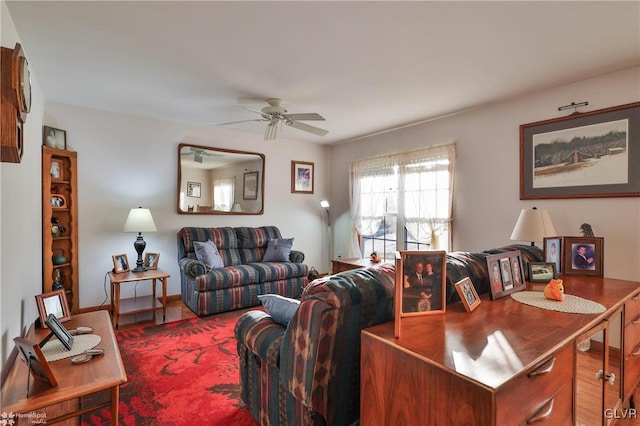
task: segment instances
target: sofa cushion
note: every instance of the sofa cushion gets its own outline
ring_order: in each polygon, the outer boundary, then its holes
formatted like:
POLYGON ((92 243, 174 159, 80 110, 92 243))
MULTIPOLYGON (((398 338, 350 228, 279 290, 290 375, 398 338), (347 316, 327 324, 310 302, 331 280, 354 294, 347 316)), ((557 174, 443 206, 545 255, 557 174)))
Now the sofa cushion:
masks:
POLYGON ((282 238, 279 229, 274 226, 265 226, 261 227, 239 227, 233 228, 237 238, 239 255, 243 264, 254 262, 261 262, 264 256, 267 246, 269 240, 282 238))
POLYGON ((210 239, 205 242, 195 241, 193 242, 196 256, 196 258, 202 262, 210 268, 221 268, 225 266, 219 252, 215 245, 210 239))
POLYGON ((287 327, 291 319, 298 309, 300 304, 299 300, 289 298, 275 294, 265 294, 257 296, 260 301, 275 322, 284 326, 287 327))
POLYGON ((195 291, 208 291, 255 284, 260 283, 258 271, 254 268, 248 265, 236 265, 217 269, 213 269, 206 274, 196 277, 195 291))
POLYGON ((308 275, 308 265, 300 263, 286 262, 260 262, 258 263, 250 263, 249 265, 258 271, 260 282, 268 282, 288 279, 298 277, 304 277, 308 275))
POLYGON ((178 258, 189 257, 196 259, 194 243, 196 241, 204 242, 210 239, 215 244, 223 260, 224 266, 231 266, 241 264, 238 248, 238 242, 233 228, 229 227, 212 228, 196 227, 183 227, 178 233, 178 258))
POLYGON ((262 260, 264 262, 288 262, 294 239, 295 238, 281 238, 279 239, 273 239, 269 240, 266 251, 262 260))

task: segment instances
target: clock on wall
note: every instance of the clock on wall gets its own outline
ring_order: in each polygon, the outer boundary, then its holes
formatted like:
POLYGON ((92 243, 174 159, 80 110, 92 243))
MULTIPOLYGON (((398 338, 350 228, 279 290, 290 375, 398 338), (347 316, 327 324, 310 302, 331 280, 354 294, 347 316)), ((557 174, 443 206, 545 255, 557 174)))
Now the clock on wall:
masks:
POLYGON ((0 137, 0 161, 6 162, 20 163, 23 152, 23 126, 31 107, 31 79, 29 65, 21 45, 17 43, 14 49, 2 47, 0 58, 1 68, 0 113, 1 119, 0 124, 1 128, 0 137))

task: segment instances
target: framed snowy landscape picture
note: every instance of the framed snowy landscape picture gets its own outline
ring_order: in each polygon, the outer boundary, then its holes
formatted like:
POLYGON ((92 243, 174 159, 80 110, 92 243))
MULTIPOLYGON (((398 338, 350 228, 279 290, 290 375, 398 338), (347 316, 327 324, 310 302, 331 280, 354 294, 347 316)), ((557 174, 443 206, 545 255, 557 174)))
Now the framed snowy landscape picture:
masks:
POLYGON ((520 199, 571 198, 615 197, 636 197, 640 196, 640 151, 640 102, 629 104, 532 123, 520 125, 520 199))

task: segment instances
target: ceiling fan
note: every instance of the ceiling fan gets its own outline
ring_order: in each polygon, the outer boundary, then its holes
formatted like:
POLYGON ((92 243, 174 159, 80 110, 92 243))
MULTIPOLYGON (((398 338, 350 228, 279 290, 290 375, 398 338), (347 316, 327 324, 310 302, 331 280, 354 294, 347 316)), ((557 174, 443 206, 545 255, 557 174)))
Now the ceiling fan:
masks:
POLYGON ((268 123, 264 135, 264 140, 275 140, 278 129, 282 124, 320 136, 324 136, 329 132, 327 130, 304 123, 299 121, 325 121, 324 117, 317 113, 304 113, 290 114, 284 106, 281 100, 276 98, 271 98, 266 100, 267 106, 258 111, 242 106, 236 106, 260 115, 259 119, 244 120, 221 123, 217 125, 228 125, 246 122, 251 122, 256 121, 268 123))
POLYGON ((203 163, 203 158, 206 156, 221 156, 219 155, 207 150, 199 149, 191 147, 189 151, 181 152, 181 156, 188 156, 193 155, 193 160, 198 163, 203 163))

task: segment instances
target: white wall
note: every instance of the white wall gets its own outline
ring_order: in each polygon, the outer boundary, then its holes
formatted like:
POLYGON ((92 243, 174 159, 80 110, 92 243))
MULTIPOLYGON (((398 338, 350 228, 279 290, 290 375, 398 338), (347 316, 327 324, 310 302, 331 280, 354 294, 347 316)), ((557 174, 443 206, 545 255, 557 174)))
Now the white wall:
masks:
MULTIPOLYGON (((45 125, 66 130, 68 147, 78 152, 79 220, 79 246, 80 308, 100 305, 105 299, 105 275, 112 267, 111 255, 125 252, 133 265, 137 256, 133 246, 135 235, 123 233, 122 228, 130 208, 139 206, 150 208, 159 231, 145 234, 146 250, 161 253, 159 266, 170 274, 168 295, 180 295, 180 281, 177 260, 176 232, 183 226, 250 226, 277 225, 285 237, 295 237, 294 248, 306 254, 305 264, 317 266, 327 264, 324 213, 319 206, 320 200, 327 197, 327 146, 280 139, 267 142, 259 135, 251 135, 220 128, 190 125, 136 117, 53 103, 46 103, 45 125), (177 213, 177 180, 178 144, 184 143, 256 152, 265 154, 265 206, 263 215, 182 215, 177 213), (290 194, 290 165, 292 160, 303 160, 315 162, 316 189, 313 195, 290 194)), ((146 282, 138 284, 138 294, 149 294, 150 284, 146 282)), ((122 287, 122 297, 132 296, 134 285, 122 287)))
MULTIPOLYGON (((0 314, 0 339, 1 343, 0 362, 0 372, 14 346, 13 338, 20 336, 37 317, 37 310, 34 296, 41 293, 42 285, 42 268, 40 259, 42 254, 41 221, 41 163, 42 121, 44 106, 44 100, 36 78, 36 72, 32 68, 32 109, 28 115, 24 130, 24 153, 21 163, 0 163, 0 314)), ((0 44, 5 47, 13 48, 20 40, 13 22, 4 2, 0 2, 0 44)), ((29 58, 29 47, 23 45, 27 58, 29 58)))
POLYGON ((334 254, 349 255, 348 235, 350 227, 348 195, 348 166, 351 161, 378 155, 453 141, 457 141, 457 153, 453 237, 453 249, 467 251, 486 249, 507 244, 520 209, 535 206, 548 209, 558 235, 580 236, 579 227, 584 222, 590 223, 596 236, 604 237, 604 273, 609 277, 640 280, 640 198, 545 200, 519 200, 519 125, 562 116, 556 108, 574 101, 589 101, 588 111, 640 101, 640 68, 636 67, 618 72, 536 93, 414 126, 330 147, 331 179, 330 188, 332 213, 336 216, 334 254))

